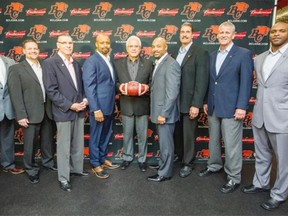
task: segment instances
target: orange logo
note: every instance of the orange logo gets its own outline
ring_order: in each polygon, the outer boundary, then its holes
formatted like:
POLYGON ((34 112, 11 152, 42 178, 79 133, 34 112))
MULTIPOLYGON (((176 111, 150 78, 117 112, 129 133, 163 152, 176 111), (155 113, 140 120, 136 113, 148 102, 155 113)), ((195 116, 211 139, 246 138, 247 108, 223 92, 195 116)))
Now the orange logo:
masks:
POLYGON ((1 25, 0 27, 0 35, 1 35, 3 31, 3 27, 1 25))
POLYGON ((132 25, 128 24, 123 24, 119 27, 117 27, 117 30, 115 34, 113 35, 116 36, 120 37, 121 40, 127 40, 127 39, 132 32, 133 32, 134 28, 132 25))
POLYGON ((211 42, 215 42, 217 38, 218 30, 219 26, 217 25, 213 25, 209 28, 206 28, 204 35, 201 37, 205 38, 209 38, 207 39, 211 42))
POLYGON ((136 14, 141 15, 143 19, 148 19, 150 17, 151 13, 155 11, 156 5, 155 3, 151 2, 145 2, 141 5, 139 5, 138 12, 137 10, 136 14))
POLYGON ((245 117, 243 121, 244 127, 251 127, 252 123, 251 125, 252 122, 253 114, 252 112, 248 112, 245 117))
POLYGON ((53 15, 55 15, 53 16, 57 19, 61 19, 64 13, 67 12, 68 4, 67 4, 64 2, 56 2, 55 5, 52 5, 50 10, 48 14, 53 15))
POLYGON ((11 58, 18 62, 19 60, 20 62, 20 60, 23 55, 23 50, 21 46, 14 46, 13 48, 9 50, 7 57, 11 58))
POLYGON ((262 41, 264 37, 268 35, 270 28, 266 26, 258 26, 255 28, 253 28, 251 34, 247 37, 249 38, 253 38, 256 43, 258 43, 262 41))
POLYGON ((73 36, 77 38, 79 40, 83 40, 85 37, 89 32, 91 28, 89 25, 84 24, 80 24, 76 27, 75 27, 73 32, 71 36, 73 36))
POLYGON ((38 41, 41 40, 41 39, 44 33, 45 35, 47 28, 47 27, 41 24, 37 24, 39 25, 34 25, 34 27, 31 27, 29 33, 28 32, 27 36, 32 36, 34 40, 38 41))
POLYGON ((187 15, 185 16, 189 19, 193 19, 198 12, 199 12, 202 7, 202 6, 203 5, 198 2, 189 2, 189 4, 184 6, 183 11, 182 10, 181 15, 187 15))
POLYGON ((11 2, 11 4, 6 6, 6 12, 5 10, 4 15, 8 15, 13 19, 19 18, 18 17, 20 12, 22 12, 24 5, 18 2, 11 2))
POLYGON ((152 47, 143 47, 140 53, 140 56, 144 58, 149 59, 152 55, 152 47))
POLYGON ((105 18, 108 12, 110 12, 111 8, 112 8, 112 4, 108 2, 100 2, 99 4, 95 6, 95 9, 92 14, 94 14, 98 15, 99 18, 105 18))
POLYGON ((230 9, 227 13, 227 15, 232 15, 233 19, 237 19, 236 20, 240 19, 243 14, 243 13, 247 12, 248 7, 249 9, 249 4, 248 4, 245 2, 236 2, 235 5, 231 5, 230 8, 230 9))
POLYGON ((173 35, 175 35, 178 29, 175 25, 166 25, 163 29, 162 27, 159 35, 157 36, 162 37, 167 41, 170 41, 172 39, 173 35))

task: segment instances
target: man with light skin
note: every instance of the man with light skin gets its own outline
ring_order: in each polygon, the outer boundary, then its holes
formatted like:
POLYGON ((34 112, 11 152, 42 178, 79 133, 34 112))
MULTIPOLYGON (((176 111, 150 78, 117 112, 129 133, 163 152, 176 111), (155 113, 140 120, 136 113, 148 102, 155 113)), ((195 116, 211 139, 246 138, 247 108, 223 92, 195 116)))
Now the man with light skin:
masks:
POLYGON ((141 45, 141 41, 137 36, 132 36, 127 39, 126 48, 128 55, 127 57, 115 61, 114 63, 116 76, 116 90, 120 93, 120 105, 122 118, 123 132, 124 137, 123 140, 123 162, 120 169, 125 170, 133 160, 134 156, 134 128, 136 128, 138 144, 138 162, 139 168, 142 172, 146 171, 147 140, 148 118, 150 111, 149 85, 150 85, 152 77, 153 65, 152 61, 140 57, 141 45), (123 87, 123 86, 129 82, 136 82, 141 83, 142 86, 145 86, 145 91, 138 96, 129 96, 123 87))
POLYGON ((239 186, 241 181, 242 159, 242 145, 243 123, 249 104, 249 100, 252 87, 253 71, 253 65, 252 52, 247 49, 239 47, 232 42, 235 36, 235 25, 228 21, 220 24, 217 37, 220 45, 219 49, 211 53, 210 58, 210 79, 207 97, 207 104, 203 105, 204 112, 208 115, 209 129, 209 145, 210 157, 207 163, 207 167, 200 172, 199 176, 203 177, 219 172, 223 167, 227 175, 227 181, 219 190, 225 194, 234 192, 239 186), (221 133, 225 147, 225 164, 223 165, 221 154, 221 133))
POLYGON ((101 34, 96 37, 95 47, 96 45, 96 52, 85 61, 83 67, 83 82, 86 95, 89 102, 89 116, 90 128, 89 153, 90 163, 92 167, 92 171, 98 178, 105 179, 109 177, 109 175, 105 169, 117 169, 119 166, 106 159, 108 145, 112 132, 112 123, 114 111, 115 91, 115 77, 114 70, 109 57, 111 47, 110 46, 110 38, 103 34, 101 34))
POLYGON ((248 194, 253 194, 263 192, 269 192, 270 186, 270 178, 273 160, 273 156, 275 153, 277 166, 277 173, 275 182, 270 191, 270 198, 261 204, 261 207, 270 211, 278 208, 288 198, 288 170, 287 166, 288 162, 288 146, 287 142, 288 138, 288 111, 287 107, 288 101, 288 91, 287 87, 288 83, 288 72, 287 68, 288 56, 288 22, 279 20, 271 28, 269 37, 271 44, 271 48, 267 51, 257 56, 255 60, 255 70, 257 74, 257 80, 258 86, 256 98, 256 102, 254 106, 252 124, 254 139, 256 157, 255 166, 255 172, 252 184, 243 188, 242 191, 248 194))
POLYGON ((41 66, 38 60, 40 51, 37 42, 33 40, 25 40, 23 43, 23 52, 25 55, 25 60, 18 64, 11 66, 9 70, 8 83, 11 100, 16 114, 16 119, 19 125, 23 128, 24 136, 24 155, 23 159, 26 172, 31 183, 38 183, 40 170, 34 159, 35 155, 35 147, 40 140, 42 166, 48 170, 57 171, 54 165, 53 156, 53 125, 51 107, 51 101, 46 97, 42 76, 43 75, 41 66), (40 134, 40 139, 37 138, 40 134))
POLYGON ((179 96, 180 88, 181 70, 178 62, 168 55, 167 50, 167 44, 165 38, 158 37, 152 41, 152 51, 154 56, 157 61, 153 73, 151 87, 151 121, 156 124, 159 137, 160 157, 159 164, 159 168, 156 175, 151 176, 147 178, 148 181, 161 182, 171 179, 172 175, 174 155, 174 146, 173 135, 175 126, 175 122, 179 120, 180 114, 179 96))
POLYGON ((83 171, 84 157, 83 153, 84 143, 84 119, 86 106, 89 104, 85 96, 82 81, 82 71, 79 63, 72 59, 73 43, 71 36, 67 35, 60 35, 57 40, 57 47, 58 51, 56 55, 43 61, 43 79, 46 92, 52 103, 52 112, 57 128, 57 155, 58 177, 61 189, 68 192, 72 190, 70 179, 70 175, 84 177, 90 174, 87 172, 83 171))

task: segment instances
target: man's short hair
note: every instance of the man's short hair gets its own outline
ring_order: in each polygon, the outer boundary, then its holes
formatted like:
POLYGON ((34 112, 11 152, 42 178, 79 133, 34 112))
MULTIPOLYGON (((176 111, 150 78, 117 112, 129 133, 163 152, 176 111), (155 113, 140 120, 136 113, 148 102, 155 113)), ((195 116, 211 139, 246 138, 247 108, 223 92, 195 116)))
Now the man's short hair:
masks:
POLYGON ((126 42, 126 46, 127 48, 131 40, 136 40, 141 48, 142 46, 140 38, 134 35, 133 35, 129 37, 126 42))
POLYGON ((186 26, 191 28, 191 32, 193 29, 192 24, 189 22, 185 22, 181 25, 180 29, 180 31, 182 27, 186 26))
POLYGON ((235 32, 235 26, 232 22, 228 21, 226 21, 222 23, 219 25, 219 28, 223 26, 231 27, 232 31, 235 32))

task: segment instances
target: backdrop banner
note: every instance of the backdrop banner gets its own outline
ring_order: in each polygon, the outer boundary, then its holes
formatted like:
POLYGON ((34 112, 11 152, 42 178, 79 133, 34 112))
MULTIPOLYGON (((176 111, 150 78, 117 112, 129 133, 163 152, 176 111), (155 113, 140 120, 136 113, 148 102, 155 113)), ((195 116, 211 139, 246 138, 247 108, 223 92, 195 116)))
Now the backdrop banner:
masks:
MULTIPOLYGON (((95 52, 95 38, 100 32, 110 36, 112 49, 111 57, 115 59, 126 57, 125 42, 129 36, 136 35, 141 38, 143 48, 141 54, 145 58, 153 60, 151 49, 152 40, 159 35, 167 40, 169 53, 177 51, 180 45, 179 38, 179 28, 183 22, 191 22, 193 26, 193 43, 202 46, 210 52, 218 48, 217 34, 219 24, 228 20, 234 23, 236 27, 235 44, 252 50, 255 55, 259 54, 269 48, 269 41, 268 34, 272 23, 274 0, 248 0, 238 1, 234 0, 226 1, 200 0, 196 1, 178 0, 153 0, 149 1, 133 0, 113 0, 109 1, 87 0, 76 1, 72 0, 55 1, 51 0, 39 0, 35 1, 27 0, 1 0, 0 5, 0 54, 10 57, 17 61, 23 61, 23 54, 21 46, 22 41, 26 39, 34 39, 39 43, 40 51, 40 58, 43 60, 52 56, 56 53, 56 38, 63 33, 71 35, 75 42, 74 47, 73 58, 81 64, 91 55, 95 52)), ((115 118, 111 140, 108 151, 108 156, 113 162, 121 161, 123 136, 121 118, 121 109, 116 95, 115 118)), ((257 85, 255 76, 250 102, 250 106, 244 121, 243 152, 243 160, 254 160, 253 134, 251 129, 252 109, 255 102, 255 96, 257 85)), ((209 139, 207 117, 204 113, 200 113, 196 148, 198 161, 205 160, 209 157, 208 144, 209 139)), ((148 135, 148 162, 155 163, 159 157, 158 137, 154 125, 149 124, 148 135)), ((19 126, 15 133, 15 142, 21 155, 22 148, 23 133, 19 126)), ((87 117, 85 123, 85 147, 88 146, 89 134, 89 123, 87 117)), ((84 153, 88 157, 89 153, 86 147, 84 153)), ((135 133, 135 141, 137 146, 137 135, 135 133)), ((137 157, 137 147, 134 153, 137 157)))

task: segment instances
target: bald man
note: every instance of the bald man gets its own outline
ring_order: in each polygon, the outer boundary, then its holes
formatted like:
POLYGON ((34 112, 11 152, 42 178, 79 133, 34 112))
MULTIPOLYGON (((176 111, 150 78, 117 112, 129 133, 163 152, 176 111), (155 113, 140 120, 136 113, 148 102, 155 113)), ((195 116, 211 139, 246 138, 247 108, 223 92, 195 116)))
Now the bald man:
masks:
POLYGON ((95 47, 96 45, 96 50, 95 54, 88 58, 83 65, 83 80, 85 92, 89 103, 90 113, 89 111, 90 130, 89 151, 90 163, 92 167, 92 172, 99 178, 105 179, 109 177, 109 175, 105 170, 105 168, 110 169, 114 169, 119 167, 119 165, 115 165, 106 159, 107 148, 112 132, 112 123, 114 107, 115 87, 115 77, 113 67, 110 61, 110 38, 103 34, 101 34, 96 37, 95 47))
POLYGON ((179 120, 180 114, 180 103, 179 98, 181 71, 178 62, 168 55, 167 50, 167 44, 164 38, 158 37, 152 42, 152 51, 157 63, 156 64, 152 75, 151 92, 151 121, 156 124, 157 130, 159 136, 160 156, 158 173, 147 178, 148 181, 160 182, 171 179, 172 173, 174 154, 174 146, 173 135, 176 121, 179 120))

